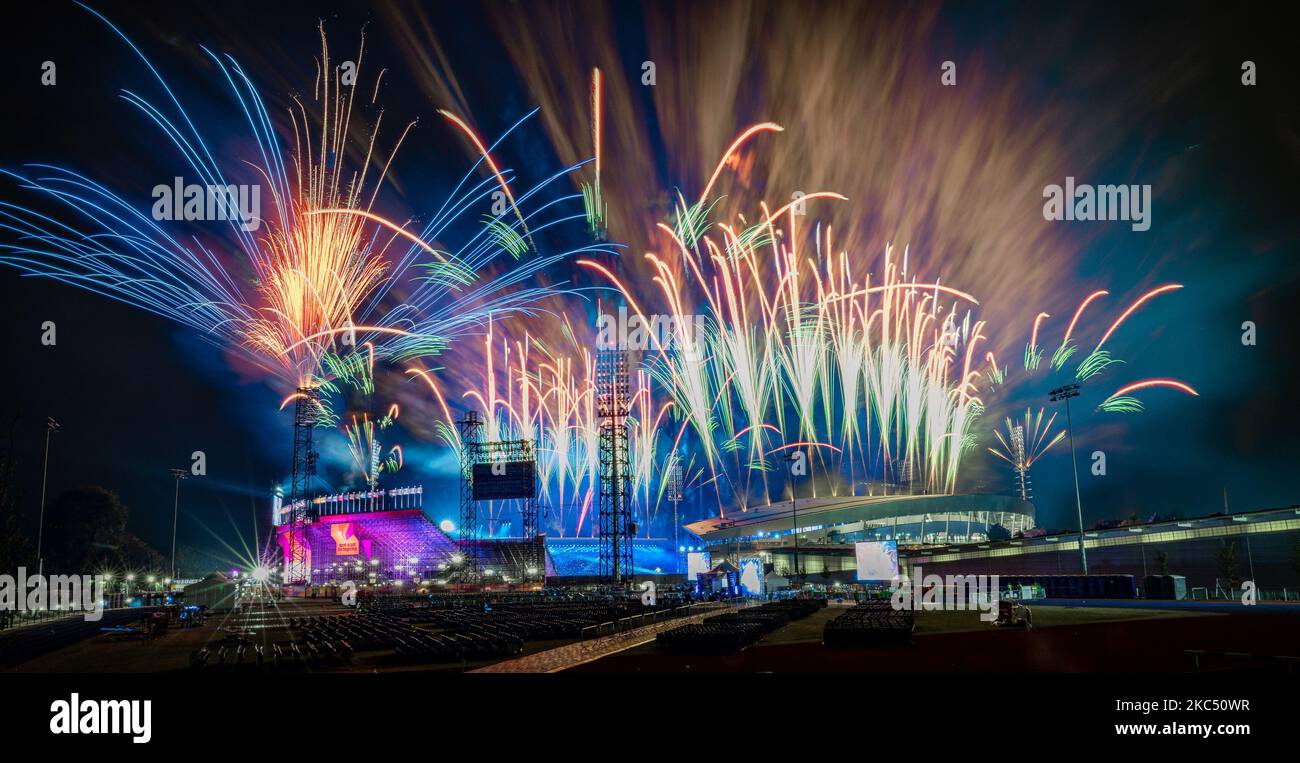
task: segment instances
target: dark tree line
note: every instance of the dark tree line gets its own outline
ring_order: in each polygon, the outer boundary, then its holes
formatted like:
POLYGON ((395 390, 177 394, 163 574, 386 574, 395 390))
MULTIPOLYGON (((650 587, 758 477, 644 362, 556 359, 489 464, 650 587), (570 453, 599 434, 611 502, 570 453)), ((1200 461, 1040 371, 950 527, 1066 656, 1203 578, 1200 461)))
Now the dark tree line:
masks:
POLYGON ((89 572, 105 568, 162 569, 168 564, 163 555, 126 529, 129 511, 116 494, 101 487, 90 486, 71 489, 62 493, 46 507, 44 549, 47 570, 74 572, 89 572))
POLYGON ((16 465, 13 453, 13 442, 17 420, 15 416, 9 423, 0 456, 0 571, 14 571, 19 565, 26 564, 32 557, 32 551, 21 521, 20 499, 15 481, 16 465))
MULTIPOLYGON (((61 493, 46 505, 42 549, 47 573, 62 574, 92 573, 103 568, 164 569, 167 563, 163 555, 126 529, 129 511, 116 494, 104 488, 91 486, 75 488, 61 493)), ((29 497, 20 494, 15 477, 18 467, 13 445, 17 418, 10 421, 0 448, 0 570, 12 573, 20 566, 36 570, 36 515, 39 496, 29 497)))

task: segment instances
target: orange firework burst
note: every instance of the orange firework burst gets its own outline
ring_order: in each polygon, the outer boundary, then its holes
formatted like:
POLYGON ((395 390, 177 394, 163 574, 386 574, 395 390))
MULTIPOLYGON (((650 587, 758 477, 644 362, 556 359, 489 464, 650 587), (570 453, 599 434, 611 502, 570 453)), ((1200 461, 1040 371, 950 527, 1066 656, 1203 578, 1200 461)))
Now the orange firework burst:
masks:
MULTIPOLYGON (((405 235, 405 230, 372 212, 375 194, 362 198, 371 166, 380 119, 371 129, 364 159, 360 167, 345 176, 346 137, 352 120, 356 87, 344 87, 340 73, 332 71, 323 23, 320 27, 321 58, 315 95, 320 106, 319 127, 314 135, 306 107, 297 98, 298 114, 290 110, 296 145, 293 160, 295 183, 287 198, 281 184, 268 182, 279 214, 270 219, 270 232, 262 238, 261 252, 252 259, 258 272, 257 291, 262 302, 243 328, 246 344, 259 354, 277 360, 298 387, 309 386, 320 369, 321 358, 342 336, 355 344, 355 333, 373 331, 402 332, 377 326, 357 325, 353 319, 383 282, 389 267, 384 258, 385 247, 367 227, 368 221, 405 235)), ((386 176, 391 156, 375 180, 376 192, 386 176)), ((414 123, 409 123, 396 144, 399 148, 414 123)), ((363 37, 357 59, 358 74, 365 46, 363 37)))

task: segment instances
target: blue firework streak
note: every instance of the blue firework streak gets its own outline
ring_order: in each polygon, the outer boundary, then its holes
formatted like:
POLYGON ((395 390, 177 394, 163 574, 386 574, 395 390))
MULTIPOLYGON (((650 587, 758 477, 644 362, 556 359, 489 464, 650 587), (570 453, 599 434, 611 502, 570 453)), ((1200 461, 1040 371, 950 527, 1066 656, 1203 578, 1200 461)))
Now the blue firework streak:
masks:
MULTIPOLYGON (((232 195, 218 201, 224 244, 234 243, 247 265, 218 256, 216 243, 159 218, 160 201, 151 212, 113 189, 72 168, 36 163, 0 174, 41 203, 0 201, 0 227, 10 240, 0 242, 0 262, 29 276, 53 279, 145 310, 193 329, 200 338, 230 350, 292 386, 319 378, 324 356, 366 343, 381 358, 403 359, 438 353, 458 337, 478 332, 493 319, 539 312, 541 300, 566 292, 565 284, 529 285, 545 269, 579 252, 613 252, 609 246, 590 246, 545 254, 535 248, 516 262, 509 237, 533 237, 545 229, 585 221, 580 194, 556 195, 557 182, 582 164, 562 168, 511 201, 516 216, 496 215, 447 252, 433 246, 489 204, 497 183, 513 183, 516 175, 507 168, 479 180, 487 152, 471 167, 419 231, 384 221, 404 239, 363 217, 323 214, 334 208, 382 218, 370 212, 393 157, 383 164, 369 193, 364 192, 382 112, 375 122, 363 161, 345 173, 346 139, 356 85, 343 89, 337 69, 331 71, 322 27, 322 56, 317 85, 320 131, 313 135, 306 106, 289 109, 296 149, 288 153, 253 79, 233 57, 199 47, 216 68, 254 146, 248 155, 218 158, 195 119, 165 77, 132 39, 99 12, 81 5, 121 38, 147 69, 164 95, 155 101, 127 89, 120 96, 141 112, 180 154, 184 171, 203 190, 238 188, 230 180, 251 167, 275 207, 268 215, 248 214, 232 195), (398 284, 406 286, 402 302, 392 298, 398 284)), ((503 133, 489 151, 539 111, 535 108, 503 133)))

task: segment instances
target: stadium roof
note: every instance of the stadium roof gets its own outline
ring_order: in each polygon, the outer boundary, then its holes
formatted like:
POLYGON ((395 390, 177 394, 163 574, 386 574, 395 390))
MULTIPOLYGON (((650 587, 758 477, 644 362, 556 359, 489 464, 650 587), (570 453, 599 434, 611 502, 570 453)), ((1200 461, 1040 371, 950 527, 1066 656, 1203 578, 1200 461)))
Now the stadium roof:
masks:
MULTIPOLYGON (((859 496, 798 499, 796 506, 801 533, 812 527, 830 527, 862 521, 876 521, 927 514, 966 514, 970 512, 1003 512, 1035 517, 1035 509, 1032 503, 1010 496, 983 494, 942 495, 859 496)), ((789 532, 794 520, 790 501, 784 501, 721 517, 706 519, 685 525, 686 529, 706 541, 726 540, 753 536, 759 533, 789 532)))

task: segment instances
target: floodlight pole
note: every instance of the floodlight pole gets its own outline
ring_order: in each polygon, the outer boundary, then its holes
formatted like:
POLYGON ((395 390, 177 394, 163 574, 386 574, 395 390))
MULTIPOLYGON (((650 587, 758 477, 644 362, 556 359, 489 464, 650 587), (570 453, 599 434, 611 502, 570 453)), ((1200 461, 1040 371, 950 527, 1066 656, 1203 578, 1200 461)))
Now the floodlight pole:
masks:
POLYGON ((1076 498, 1076 512, 1079 530, 1079 536, 1078 541, 1083 574, 1088 576, 1088 566, 1084 538, 1084 527, 1081 509, 1081 501, 1074 442, 1072 434, 1072 424, 1069 401, 1071 398, 1079 396, 1079 385, 1072 384, 1063 386, 1051 391, 1051 402, 1064 402, 1067 414, 1067 432, 1070 443, 1072 468, 1076 498))
MULTIPOLYGON (((792 469, 790 476, 791 484, 792 508, 792 527, 794 538, 794 574, 799 581, 801 590, 803 580, 800 573, 799 558, 799 527, 797 519, 797 488, 792 469)), ((800 451, 791 451, 787 455, 786 459, 792 466, 796 459, 796 454, 800 451)))
POLYGON ((179 482, 187 477, 187 471, 183 469, 175 468, 170 470, 175 479, 175 488, 172 541, 171 550, 171 578, 174 584, 177 578, 176 573, 176 542, 179 499, 179 482))
MULTIPOLYGON (((1249 569, 1251 581, 1258 585, 1253 564, 1253 554, 1251 546, 1250 532, 1244 535, 1247 548, 1249 569)), ((1229 508, 1226 486, 1223 488, 1224 504, 1224 513, 1231 517, 1231 512, 1229 508)))
POLYGON ((679 533, 679 501, 673 500, 673 523, 674 529, 673 544, 675 563, 674 567, 676 572, 680 572, 681 568, 681 559, 679 533))
POLYGON ((53 417, 47 417, 47 429, 45 441, 40 514, 38 529, 38 546, 37 550, 38 562, 38 574, 43 575, 43 557, 42 553, 43 543, 43 520, 46 503, 46 490, 48 471, 48 460, 50 435, 59 431, 62 427, 53 417))

